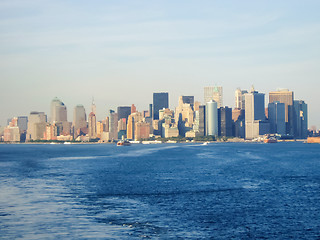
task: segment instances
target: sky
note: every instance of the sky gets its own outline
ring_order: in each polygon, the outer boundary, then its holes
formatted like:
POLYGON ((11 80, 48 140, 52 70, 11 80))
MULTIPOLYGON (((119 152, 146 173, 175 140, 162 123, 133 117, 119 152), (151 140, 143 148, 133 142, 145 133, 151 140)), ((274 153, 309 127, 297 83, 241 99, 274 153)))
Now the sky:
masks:
POLYGON ((110 109, 114 109, 118 106, 129 106, 134 103, 139 111, 146 110, 152 101, 152 92, 169 92, 169 103, 171 108, 177 107, 179 95, 194 95, 195 99, 203 103, 203 87, 217 85, 223 87, 223 104, 234 108, 234 93, 237 88, 250 89, 253 84, 255 89, 266 94, 266 105, 268 101, 268 93, 282 87, 294 91, 295 100, 303 100, 308 104, 309 118, 309 127, 314 125, 320 128, 319 94, 320 76, 320 0, 307 0, 303 1, 289 0, 278 1, 272 0, 247 1, 181 0, 94 0, 90 1, 78 0, 0 0, 0 125, 5 125, 7 119, 16 116, 27 116, 32 111, 43 111, 50 115, 50 102, 55 96, 64 102, 68 110, 68 120, 72 121, 74 107, 78 104, 83 104, 89 114, 92 97, 94 97, 97 108, 97 119, 101 120, 107 116, 110 109))

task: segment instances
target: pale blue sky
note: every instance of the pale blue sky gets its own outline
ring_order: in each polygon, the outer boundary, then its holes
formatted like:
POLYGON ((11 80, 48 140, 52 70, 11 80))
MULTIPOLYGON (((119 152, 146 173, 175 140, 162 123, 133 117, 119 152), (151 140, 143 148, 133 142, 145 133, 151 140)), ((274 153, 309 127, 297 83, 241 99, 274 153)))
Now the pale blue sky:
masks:
POLYGON ((72 121, 73 107, 78 104, 84 104, 88 114, 92 96, 95 98, 99 120, 105 117, 109 109, 122 105, 136 104, 139 110, 147 110, 148 104, 152 102, 152 92, 169 91, 171 108, 177 105, 179 95, 195 95, 196 99, 203 102, 203 87, 216 84, 224 87, 224 104, 234 108, 234 92, 236 88, 250 89, 252 83, 258 91, 266 93, 266 103, 268 98, 268 92, 280 88, 288 88, 295 92, 295 98, 305 100, 309 107, 309 126, 314 125, 320 128, 319 94, 320 58, 320 1, 252 1, 132 1, 114 1, 10 0, 0 0, 0 79, 1 83, 0 106, 0 125, 4 124, 7 118, 22 115, 29 115, 29 111, 44 111, 49 114, 50 101, 56 96, 68 106, 68 119, 72 121))

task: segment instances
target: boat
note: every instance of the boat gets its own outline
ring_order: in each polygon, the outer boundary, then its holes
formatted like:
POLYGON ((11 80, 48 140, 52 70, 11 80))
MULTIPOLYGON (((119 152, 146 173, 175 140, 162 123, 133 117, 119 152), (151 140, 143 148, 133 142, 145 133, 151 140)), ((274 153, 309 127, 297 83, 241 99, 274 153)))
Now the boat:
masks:
POLYGON ((132 144, 127 140, 121 140, 117 142, 117 146, 129 146, 132 144))
POLYGON ((207 142, 205 142, 201 145, 208 145, 209 144, 208 140, 207 142))
POLYGON ((266 138, 264 139, 264 143, 277 143, 278 142, 276 138, 274 137, 268 137, 270 138, 266 138))

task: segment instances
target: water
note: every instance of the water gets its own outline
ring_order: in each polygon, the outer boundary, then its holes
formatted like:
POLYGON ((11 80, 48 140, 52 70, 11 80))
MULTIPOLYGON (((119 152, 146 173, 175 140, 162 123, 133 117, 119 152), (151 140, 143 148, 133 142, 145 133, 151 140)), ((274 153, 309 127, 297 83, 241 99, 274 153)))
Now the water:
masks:
POLYGON ((0 145, 0 239, 7 239, 180 239, 320 239, 320 145, 296 143, 260 144, 230 143, 218 143, 209 145, 189 144, 134 145, 128 147, 117 147, 113 145, 92 144, 84 145, 0 145))

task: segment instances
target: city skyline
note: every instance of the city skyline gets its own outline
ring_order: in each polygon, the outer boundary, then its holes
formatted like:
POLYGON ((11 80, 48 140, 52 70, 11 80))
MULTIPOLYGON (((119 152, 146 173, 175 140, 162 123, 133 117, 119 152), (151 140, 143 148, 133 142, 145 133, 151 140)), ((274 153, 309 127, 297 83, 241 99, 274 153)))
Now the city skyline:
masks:
POLYGON ((89 3, 73 1, 25 1, 12 0, 0 2, 0 76, 1 82, 0 107, 0 125, 5 127, 7 119, 16 116, 28 116, 31 111, 50 112, 49 102, 56 96, 69 108, 68 121, 72 120, 71 108, 81 103, 89 111, 93 95, 97 108, 97 119, 101 119, 107 114, 109 109, 115 109, 119 106, 130 106, 133 102, 139 111, 146 110, 152 101, 152 92, 169 92, 169 106, 172 110, 177 104, 180 95, 194 96, 197 101, 203 101, 203 86, 223 86, 223 105, 234 108, 234 92, 238 87, 249 90, 252 84, 260 91, 266 94, 279 88, 287 88, 295 93, 295 99, 304 101, 308 104, 309 114, 309 127, 315 125, 320 128, 319 98, 318 94, 320 70, 318 67, 320 63, 320 18, 318 12, 320 5, 319 1, 283 1, 275 3, 268 1, 235 1, 223 2, 201 1, 186 1, 182 4, 177 2, 164 1, 160 3, 149 1, 122 1, 112 2, 94 1, 89 3))

